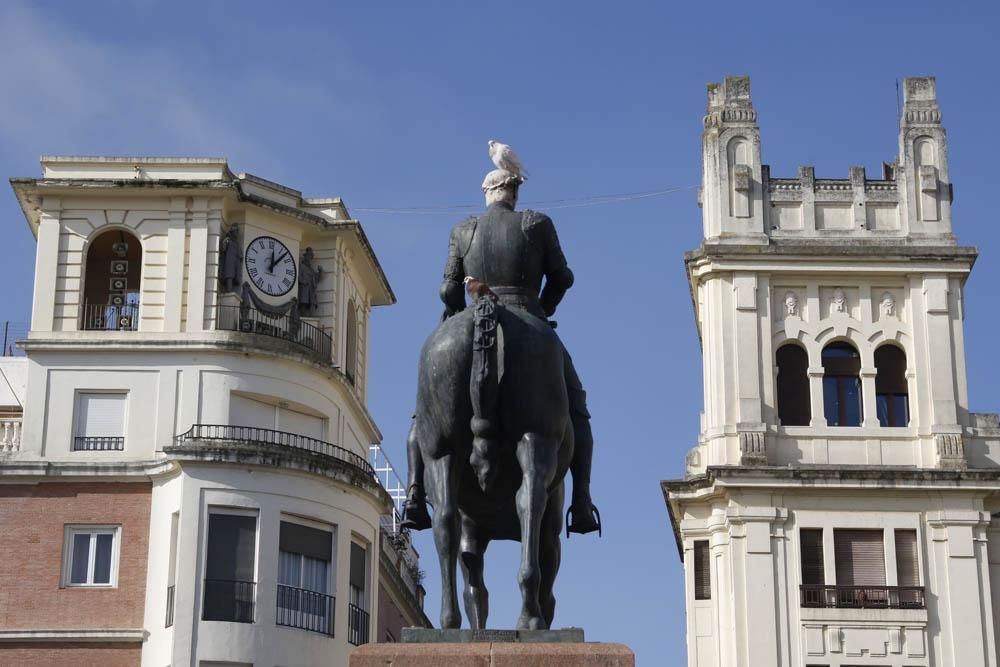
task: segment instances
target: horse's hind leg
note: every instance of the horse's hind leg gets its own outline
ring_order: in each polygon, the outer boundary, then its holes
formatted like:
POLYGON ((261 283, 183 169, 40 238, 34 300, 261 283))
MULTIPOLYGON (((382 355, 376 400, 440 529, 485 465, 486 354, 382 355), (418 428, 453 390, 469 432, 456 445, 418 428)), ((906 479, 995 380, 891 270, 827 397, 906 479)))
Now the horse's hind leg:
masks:
POLYGON ((481 537, 474 522, 463 512, 461 520, 460 562, 465 583, 464 596, 465 610, 471 629, 484 629, 486 625, 489 598, 484 579, 484 557, 489 540, 481 537))
POLYGON ((427 468, 430 485, 429 491, 434 501, 434 512, 432 518, 433 532, 441 570, 441 582, 442 586, 440 628, 458 628, 462 625, 457 595, 456 566, 459 542, 459 517, 457 505, 458 473, 458 457, 452 453, 439 458, 425 461, 427 468))
POLYGON ((550 628, 553 620, 556 602, 554 594, 554 585, 561 562, 561 535, 563 524, 562 508, 564 503, 565 483, 559 482, 550 494, 541 526, 540 555, 541 578, 539 598, 546 629, 550 628))
POLYGON ((542 575, 540 563, 540 549, 542 520, 546 509, 548 490, 555 473, 558 442, 555 438, 547 438, 534 433, 526 433, 517 446, 517 458, 523 474, 522 483, 517 493, 516 501, 521 527, 521 541, 522 549, 519 582, 522 595, 522 610, 517 624, 518 629, 544 629, 546 625, 539 597, 542 575))

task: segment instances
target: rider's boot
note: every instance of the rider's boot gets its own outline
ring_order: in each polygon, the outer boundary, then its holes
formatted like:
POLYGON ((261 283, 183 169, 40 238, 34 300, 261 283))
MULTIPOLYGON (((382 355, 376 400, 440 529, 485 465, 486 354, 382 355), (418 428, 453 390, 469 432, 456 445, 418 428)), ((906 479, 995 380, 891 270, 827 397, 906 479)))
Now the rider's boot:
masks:
POLYGON ((573 410, 572 419, 574 429, 575 447, 570 469, 573 485, 571 505, 567 513, 567 534, 572 533, 585 534, 596 531, 601 532, 600 513, 593 504, 590 493, 590 479, 593 450, 593 438, 588 415, 585 410, 573 410))
POLYGON ((413 530, 423 530, 431 527, 432 523, 427 508, 426 498, 422 488, 417 485, 411 485, 408 490, 407 496, 403 506, 403 514, 401 520, 401 527, 413 530))
POLYGON ((416 417, 413 418, 407 440, 408 478, 407 496, 403 506, 403 514, 401 518, 401 527, 416 530, 422 530, 432 527, 431 519, 427 509, 426 494, 423 486, 424 472, 424 465, 416 435, 416 417))

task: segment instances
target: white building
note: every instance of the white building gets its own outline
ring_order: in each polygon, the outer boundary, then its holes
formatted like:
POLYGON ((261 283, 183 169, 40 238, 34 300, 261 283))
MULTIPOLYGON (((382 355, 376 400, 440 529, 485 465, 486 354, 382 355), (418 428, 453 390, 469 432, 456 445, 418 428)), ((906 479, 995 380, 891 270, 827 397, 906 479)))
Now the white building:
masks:
POLYGON ((21 345, 27 357, 2 360, 0 400, 0 546, 0 664, 345 666, 353 645, 396 638, 400 625, 426 625, 415 553, 404 535, 392 534, 393 501, 369 462, 370 447, 386 480, 390 471, 377 447, 382 437, 367 410, 368 321, 371 307, 394 303, 393 294, 359 223, 351 219, 341 199, 306 199, 298 191, 249 175, 233 175, 222 159, 45 157, 42 178, 11 179, 14 191, 37 241, 31 331, 21 345))
POLYGON ((731 77, 709 88, 703 138, 703 245, 685 256, 704 361, 704 407, 698 444, 688 453, 686 478, 661 484, 685 568, 688 662, 692 667, 867 666, 908 667, 998 665, 997 624, 1000 619, 1000 518, 1000 431, 996 415, 969 413, 965 363, 963 290, 978 251, 958 245, 953 234, 947 145, 933 78, 907 78, 899 134, 899 157, 877 178, 868 178, 862 167, 851 167, 848 179, 822 179, 804 166, 796 178, 774 178, 761 160, 761 139, 746 77, 731 77))

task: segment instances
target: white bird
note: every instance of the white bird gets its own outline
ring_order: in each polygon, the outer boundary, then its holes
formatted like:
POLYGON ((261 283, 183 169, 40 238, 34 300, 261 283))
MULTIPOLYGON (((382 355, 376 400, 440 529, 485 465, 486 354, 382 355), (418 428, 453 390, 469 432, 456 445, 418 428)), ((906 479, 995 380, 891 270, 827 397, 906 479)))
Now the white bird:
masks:
POLYGON ((506 170, 525 180, 527 173, 517 155, 509 145, 492 140, 488 140, 489 156, 497 168, 506 170))

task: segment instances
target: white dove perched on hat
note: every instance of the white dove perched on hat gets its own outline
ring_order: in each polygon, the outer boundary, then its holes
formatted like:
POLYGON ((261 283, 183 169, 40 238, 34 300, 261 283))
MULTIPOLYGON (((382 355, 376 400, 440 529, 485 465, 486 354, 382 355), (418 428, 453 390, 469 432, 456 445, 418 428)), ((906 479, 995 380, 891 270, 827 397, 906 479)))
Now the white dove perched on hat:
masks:
POLYGON ((511 173, 517 177, 522 181, 526 180, 527 173, 517 155, 509 145, 492 140, 488 140, 489 155, 496 168, 505 170, 511 173))

